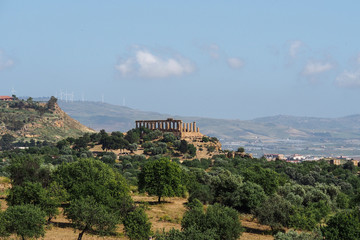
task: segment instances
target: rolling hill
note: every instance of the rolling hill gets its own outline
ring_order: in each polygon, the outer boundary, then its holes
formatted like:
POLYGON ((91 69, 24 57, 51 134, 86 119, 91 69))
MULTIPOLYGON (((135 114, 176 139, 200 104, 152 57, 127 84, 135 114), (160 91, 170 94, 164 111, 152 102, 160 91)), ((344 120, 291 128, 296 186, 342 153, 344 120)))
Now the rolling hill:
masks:
POLYGON ((54 142, 67 137, 77 137, 81 136, 86 132, 96 132, 93 130, 83 125, 70 117, 55 103, 50 109, 46 104, 48 103, 32 101, 17 100, 9 102, 0 101, 0 135, 10 134, 18 140, 28 140, 32 139, 39 140, 44 140, 54 142))
POLYGON ((356 155, 360 154, 360 115, 355 115, 338 118, 322 118, 287 116, 282 115, 255 119, 250 121, 193 117, 175 116, 153 112, 149 112, 132 109, 127 107, 97 102, 68 102, 60 101, 59 104, 70 116, 84 124, 96 130, 104 129, 108 131, 121 131, 123 132, 135 127, 135 120, 164 119, 170 117, 188 122, 196 121, 202 133, 211 136, 217 137, 221 140, 224 147, 236 149, 239 146, 245 146, 247 151, 259 155, 265 153, 274 152, 287 154, 296 153, 323 155, 356 155))

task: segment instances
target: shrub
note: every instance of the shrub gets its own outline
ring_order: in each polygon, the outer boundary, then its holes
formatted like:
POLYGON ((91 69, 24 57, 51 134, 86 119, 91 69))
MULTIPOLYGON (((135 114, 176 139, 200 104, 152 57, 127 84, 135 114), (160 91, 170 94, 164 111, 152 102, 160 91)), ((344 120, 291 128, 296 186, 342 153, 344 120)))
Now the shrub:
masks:
POLYGON ((323 236, 324 234, 325 239, 334 240, 351 240, 360 239, 360 216, 359 211, 357 208, 356 210, 339 212, 334 216, 327 222, 327 226, 322 228, 323 236))
POLYGON ((147 240, 151 233, 151 225, 143 208, 136 208, 135 210, 127 214, 127 215, 123 222, 125 229, 126 235, 132 240, 147 240))

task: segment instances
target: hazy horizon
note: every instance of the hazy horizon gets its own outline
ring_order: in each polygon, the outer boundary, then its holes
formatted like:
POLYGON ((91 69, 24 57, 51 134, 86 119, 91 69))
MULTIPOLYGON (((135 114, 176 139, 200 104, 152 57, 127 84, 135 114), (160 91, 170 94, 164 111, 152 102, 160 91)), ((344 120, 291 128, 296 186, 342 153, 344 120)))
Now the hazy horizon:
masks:
MULTIPOLYGON (((203 116, 195 115, 189 116, 191 115, 186 115, 172 114, 165 112, 161 112, 149 110, 145 110, 137 108, 131 107, 125 105, 115 104, 107 102, 96 101, 86 100, 73 100, 73 102, 82 102, 99 103, 108 104, 116 106, 129 108, 135 110, 145 112, 152 112, 161 114, 166 115, 178 116, 185 117, 196 117, 211 118, 215 119, 234 120, 240 120, 249 121, 257 119, 270 117, 285 116, 295 117, 316 118, 327 118, 332 119, 348 117, 353 116, 360 115, 359 113, 354 113, 349 115, 332 117, 323 117, 311 116, 293 115, 289 115, 281 114, 273 115, 261 116, 249 119, 231 118, 220 118, 203 116)), ((71 104, 71 101, 66 102, 66 100, 61 100, 59 99, 60 102, 71 104)), ((35 99, 38 98, 51 98, 49 97, 35 97, 35 99)))

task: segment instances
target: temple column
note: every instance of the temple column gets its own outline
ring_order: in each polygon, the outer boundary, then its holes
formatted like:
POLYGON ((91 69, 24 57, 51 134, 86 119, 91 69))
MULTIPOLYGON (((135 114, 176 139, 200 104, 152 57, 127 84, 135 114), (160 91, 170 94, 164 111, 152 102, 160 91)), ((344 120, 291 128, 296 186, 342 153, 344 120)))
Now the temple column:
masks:
POLYGON ((196 122, 193 122, 193 132, 196 132, 196 122))
POLYGON ((197 127, 197 132, 199 132, 199 127, 197 127))
POLYGON ((189 132, 189 123, 186 123, 186 132, 189 132))

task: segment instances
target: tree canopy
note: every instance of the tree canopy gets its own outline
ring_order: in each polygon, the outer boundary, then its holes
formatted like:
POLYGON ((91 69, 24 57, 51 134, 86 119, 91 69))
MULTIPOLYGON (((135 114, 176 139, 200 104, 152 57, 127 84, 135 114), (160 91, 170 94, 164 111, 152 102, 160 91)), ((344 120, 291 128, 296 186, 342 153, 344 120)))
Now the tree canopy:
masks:
POLYGON ((177 163, 172 162, 166 158, 161 158, 156 160, 150 161, 143 166, 139 175, 139 184, 138 182, 139 191, 148 192, 148 194, 158 196, 158 202, 161 202, 161 197, 165 197, 180 196, 184 193, 185 187, 182 182, 182 179, 184 175, 181 169, 177 163))
POLYGON ((129 189, 125 180, 120 174, 108 165, 98 160, 92 159, 81 159, 75 162, 62 164, 58 168, 55 173, 55 180, 67 190, 70 202, 69 207, 65 209, 65 214, 75 225, 75 227, 81 230, 78 239, 81 239, 85 231, 91 230, 95 227, 100 234, 111 232, 115 229, 116 224, 123 220, 125 216, 132 208, 132 201, 129 193, 129 189))

